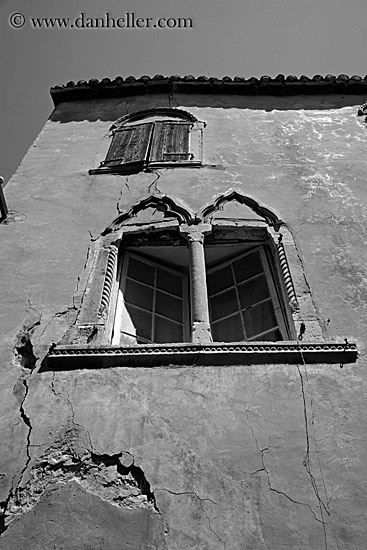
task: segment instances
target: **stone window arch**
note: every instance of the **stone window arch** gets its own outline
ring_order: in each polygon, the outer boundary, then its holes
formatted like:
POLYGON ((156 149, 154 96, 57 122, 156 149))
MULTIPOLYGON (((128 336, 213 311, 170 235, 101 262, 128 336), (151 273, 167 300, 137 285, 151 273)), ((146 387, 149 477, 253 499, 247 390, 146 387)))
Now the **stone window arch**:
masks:
POLYGON ((312 311, 313 301, 289 230, 273 211, 259 204, 255 199, 230 190, 194 213, 167 196, 149 196, 115 219, 96 243, 88 264, 83 301, 76 324, 49 354, 46 363, 47 368, 89 368, 101 366, 153 366, 177 364, 214 365, 240 365, 258 363, 344 363, 357 360, 356 344, 325 342, 316 311, 312 311), (215 218, 215 213, 223 209, 223 205, 231 202, 242 204, 253 212, 256 219, 215 218), (153 214, 151 223, 145 218, 142 225, 131 224, 131 220, 150 208, 153 214), (157 211, 162 214, 159 220, 153 216, 157 211), (290 271, 296 276, 296 290, 290 271))

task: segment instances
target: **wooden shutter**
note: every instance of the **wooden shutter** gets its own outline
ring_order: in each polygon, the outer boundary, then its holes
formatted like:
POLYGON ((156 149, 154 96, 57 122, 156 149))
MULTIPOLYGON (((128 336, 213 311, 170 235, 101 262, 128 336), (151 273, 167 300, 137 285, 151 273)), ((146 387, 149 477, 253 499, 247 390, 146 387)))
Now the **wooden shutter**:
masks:
POLYGON ((191 160, 191 156, 189 146, 189 135, 192 123, 187 122, 165 121, 157 121, 155 124, 152 142, 152 146, 150 156, 150 162, 188 162, 191 160))
POLYGON ((108 150, 104 165, 110 167, 124 165, 142 165, 146 162, 153 126, 153 122, 130 126, 115 130, 109 150, 108 150))

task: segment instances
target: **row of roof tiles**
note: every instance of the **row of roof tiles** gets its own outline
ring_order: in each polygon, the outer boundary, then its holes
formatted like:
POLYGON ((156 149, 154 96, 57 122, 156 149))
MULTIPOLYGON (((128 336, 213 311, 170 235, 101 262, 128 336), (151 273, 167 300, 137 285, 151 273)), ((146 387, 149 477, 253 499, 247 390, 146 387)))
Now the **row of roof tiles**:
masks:
POLYGON ((70 81, 65 85, 57 85, 51 88, 50 92, 55 105, 63 101, 68 101, 78 99, 89 99, 97 97, 107 97, 150 92, 161 92, 169 90, 187 93, 214 92, 235 93, 281 95, 287 95, 303 93, 367 93, 367 75, 363 78, 357 75, 349 76, 343 73, 338 76, 329 74, 325 76, 316 75, 311 78, 304 75, 299 77, 292 75, 287 76, 280 74, 274 78, 267 76, 246 78, 238 76, 232 77, 226 76, 222 78, 187 75, 183 77, 176 75, 169 76, 157 75, 152 77, 144 75, 138 78, 131 76, 124 78, 119 76, 112 80, 110 78, 83 80, 76 82, 70 81))

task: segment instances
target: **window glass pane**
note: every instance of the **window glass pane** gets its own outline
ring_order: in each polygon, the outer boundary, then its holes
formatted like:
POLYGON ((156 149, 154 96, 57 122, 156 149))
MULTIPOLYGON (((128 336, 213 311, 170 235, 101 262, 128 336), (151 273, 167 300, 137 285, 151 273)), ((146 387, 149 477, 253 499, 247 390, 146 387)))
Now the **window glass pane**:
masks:
POLYGON ((183 302, 179 299, 163 293, 157 290, 156 297, 156 313, 160 314, 170 319, 175 320, 181 322, 183 321, 183 312, 182 310, 183 306, 183 302))
POLYGON ((238 311, 239 307, 238 306, 236 293, 234 289, 222 293, 212 298, 210 301, 211 317, 212 321, 219 319, 238 311))
POLYGON ((207 275, 207 284, 209 296, 219 291, 226 289, 234 284, 231 266, 228 266, 221 269, 218 269, 212 272, 207 275))
MULTIPOLYGON (((283 339, 279 330, 280 329, 276 329, 261 335, 261 341, 269 341, 273 342, 283 340, 283 339)), ((256 340, 256 338, 253 338, 253 340, 256 340)))
MULTIPOLYGON (((134 343, 144 343, 183 342, 187 336, 190 328, 185 325, 188 316, 186 310, 189 306, 187 302, 186 283, 187 276, 168 268, 154 261, 153 257, 154 247, 149 252, 153 259, 145 261, 145 259, 126 252, 127 270, 121 275, 126 278, 121 282, 124 305, 122 311, 126 313, 121 316, 121 334, 125 332, 134 335, 136 330, 136 340, 126 340, 128 346, 134 343)), ((176 250, 173 257, 176 262, 179 255, 176 250)), ((169 247, 165 257, 170 258, 169 247)), ((184 265, 183 261, 178 265, 184 265)), ((160 258, 158 250, 158 259, 160 258)))
POLYGON ((234 262, 233 264, 235 276, 237 283, 238 283, 263 272, 263 269, 260 256, 258 252, 250 254, 241 259, 234 262))
POLYGON ((157 279, 157 288, 164 290, 174 295, 182 297, 183 293, 182 286, 183 280, 182 282, 182 277, 173 274, 167 271, 158 268, 157 279))
MULTIPOLYGON (((126 305, 127 309, 129 313, 134 326, 135 326, 137 338, 138 343, 147 343, 151 342, 152 317, 151 313, 138 309, 130 305, 126 305)), ((125 329, 122 327, 122 331, 125 329)))
POLYGON ((261 276, 251 280, 238 286, 238 291, 240 300, 241 308, 246 308, 270 297, 267 283, 264 275, 261 276))
POLYGON ((135 305, 147 310, 151 311, 153 304, 153 289, 137 282, 128 279, 126 283, 125 295, 125 303, 135 305))
POLYGON ((183 342, 183 329, 182 325, 173 322, 162 318, 156 315, 155 320, 155 333, 154 342, 158 343, 183 342))
POLYGON ((213 340, 219 342, 231 342, 240 341, 244 340, 244 336, 242 328, 241 319, 239 314, 230 317, 212 324, 212 332, 213 340))
POLYGON ((245 323, 245 327, 248 338, 250 338, 265 331, 269 330, 277 326, 274 310, 273 306, 270 300, 263 303, 249 308, 243 311, 244 319, 245 323))
POLYGON ((147 263, 140 261, 132 257, 129 257, 128 274, 127 272, 128 277, 133 279, 137 281, 143 282, 152 286, 153 286, 154 282, 154 274, 155 268, 147 263))

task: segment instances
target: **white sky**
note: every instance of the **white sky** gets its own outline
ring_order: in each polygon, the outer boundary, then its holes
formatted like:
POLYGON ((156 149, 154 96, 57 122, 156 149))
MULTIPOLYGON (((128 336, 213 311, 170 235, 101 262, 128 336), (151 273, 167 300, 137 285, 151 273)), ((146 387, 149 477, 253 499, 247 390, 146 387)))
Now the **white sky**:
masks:
POLYGON ((222 77, 240 75, 245 77, 282 74, 308 75, 345 74, 365 76, 367 72, 366 56, 367 48, 367 0, 62 0, 0 0, 0 118, 1 130, 0 173, 8 180, 52 110, 52 104, 49 93, 50 86, 72 80, 134 75, 175 74, 190 74, 222 77), (116 19, 132 11, 139 17, 192 17, 194 25, 192 29, 35 29, 31 27, 29 17, 79 17, 82 11, 86 17, 103 17, 106 12, 116 19), (26 22, 23 28, 15 29, 9 25, 9 16, 14 13, 24 14, 26 22))

